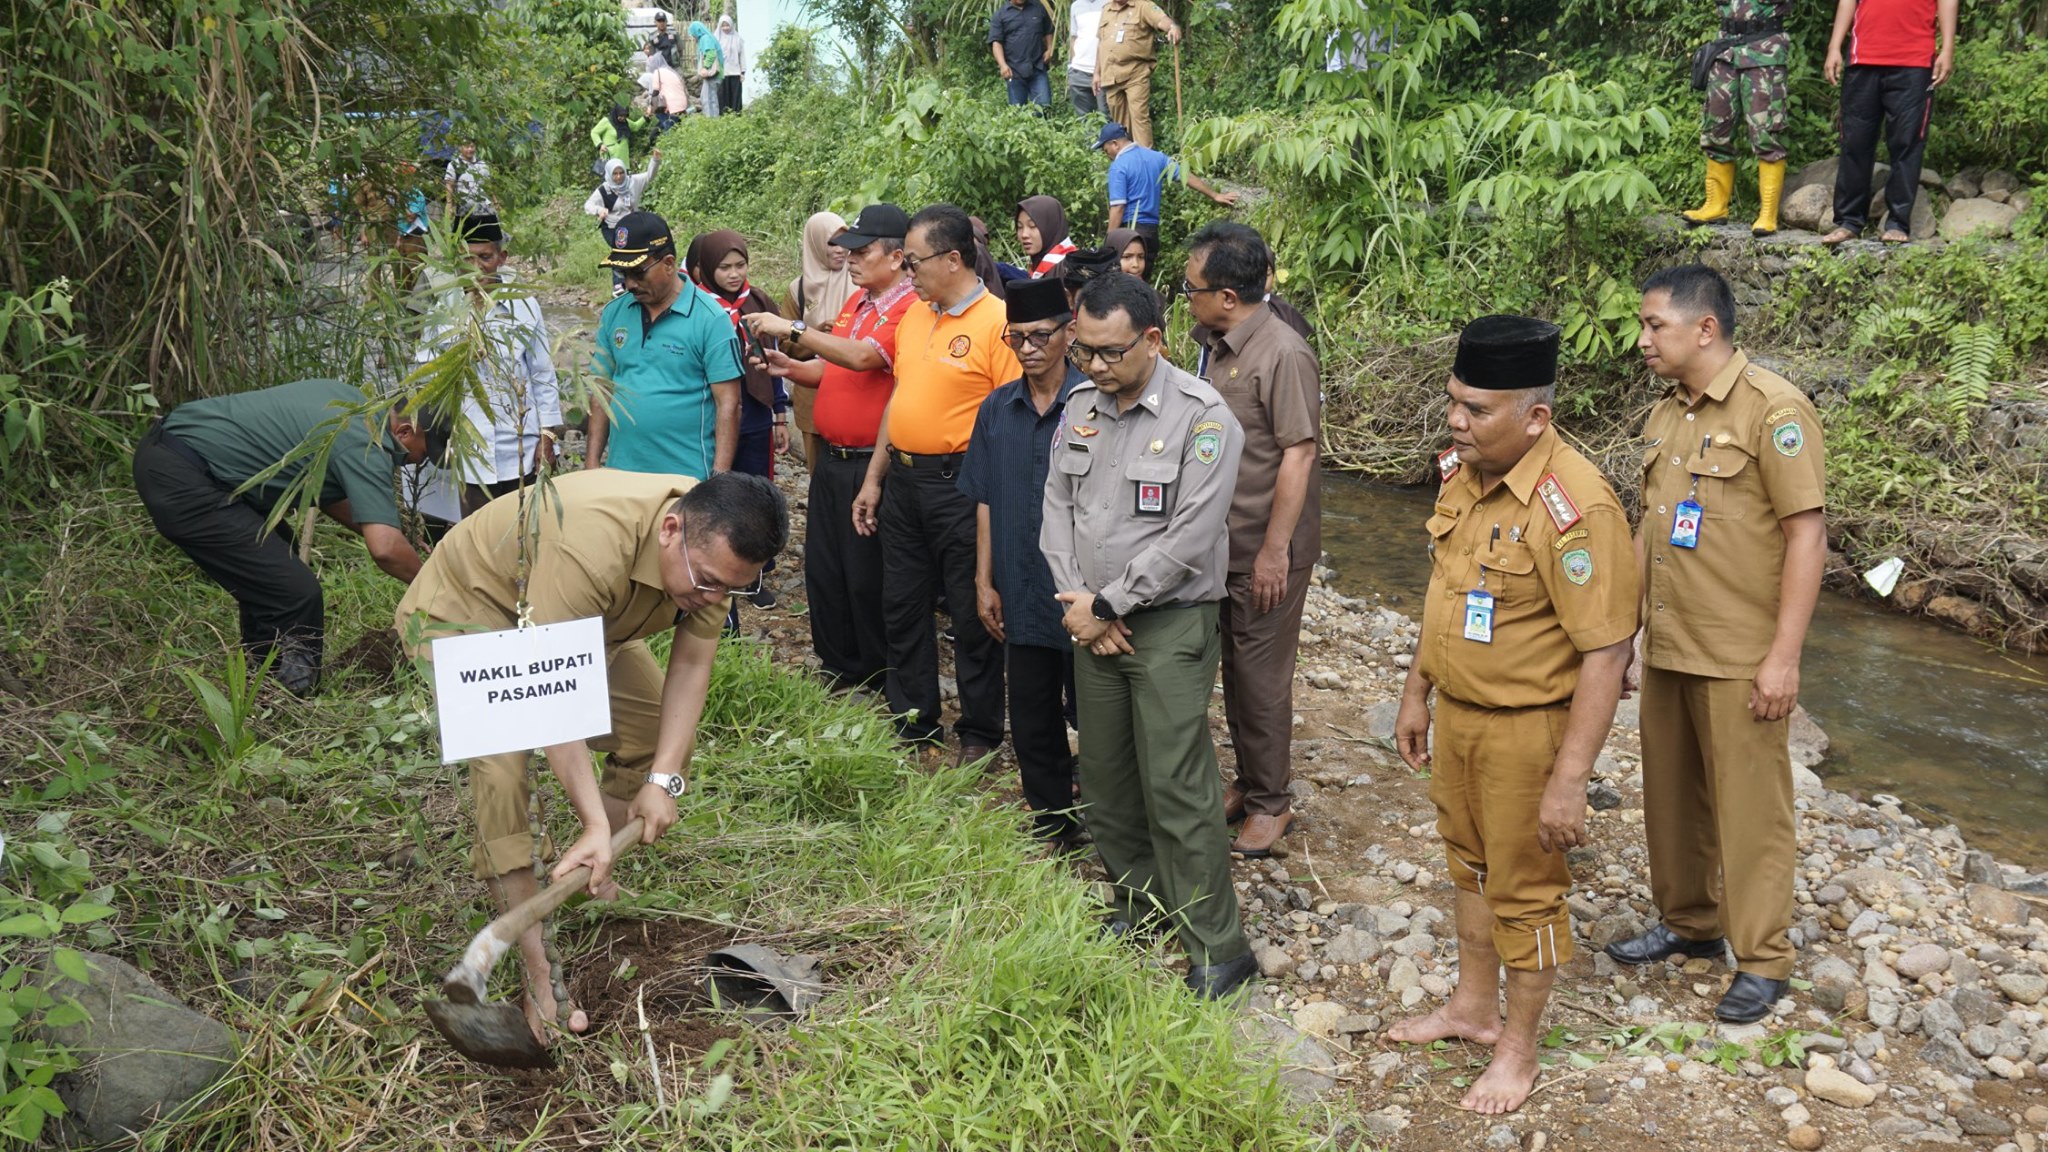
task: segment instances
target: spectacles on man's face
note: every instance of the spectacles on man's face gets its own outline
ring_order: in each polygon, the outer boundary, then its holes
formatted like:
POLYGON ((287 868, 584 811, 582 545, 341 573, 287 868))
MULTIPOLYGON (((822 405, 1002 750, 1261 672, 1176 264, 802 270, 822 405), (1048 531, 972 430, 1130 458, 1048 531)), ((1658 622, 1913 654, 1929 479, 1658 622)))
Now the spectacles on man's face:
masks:
POLYGON ((1027 343, 1034 348, 1043 349, 1060 334, 1064 326, 1056 326, 1048 330, 1027 332, 1006 328, 1002 336, 1003 341, 1014 350, 1021 350, 1027 343))
POLYGON ((1205 287, 1194 285, 1188 278, 1182 277, 1179 286, 1179 290, 1182 295, 1191 297, 1201 293, 1215 293, 1232 290, 1226 286, 1213 286, 1205 287))
POLYGON ((705 584, 696 577, 688 543, 687 521, 685 517, 681 522, 679 542, 686 568, 686 574, 695 590, 715 596, 750 596, 759 592, 763 585, 763 573, 758 569, 751 582, 743 586, 730 586, 722 584, 705 584))
POLYGON ((1098 357, 1106 365, 1116 365, 1145 338, 1142 332, 1138 337, 1120 347, 1094 346, 1078 343, 1072 344, 1068 351, 1068 358, 1076 367, 1085 370, 1098 357))
POLYGON ((912 274, 916 275, 922 264, 952 253, 952 250, 936 252, 921 256, 912 254, 905 248, 905 265, 912 274))

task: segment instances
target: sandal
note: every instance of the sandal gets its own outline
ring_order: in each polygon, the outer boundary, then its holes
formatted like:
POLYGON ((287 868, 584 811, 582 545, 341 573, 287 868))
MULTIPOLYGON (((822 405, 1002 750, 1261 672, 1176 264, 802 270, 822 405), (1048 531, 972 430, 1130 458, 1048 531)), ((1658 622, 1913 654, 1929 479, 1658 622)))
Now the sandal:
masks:
POLYGON ((1845 227, 1838 227, 1822 237, 1820 242, 1825 246, 1834 247, 1846 242, 1857 238, 1858 233, 1845 227))
POLYGON ((1893 245, 1909 243, 1911 239, 1910 235, 1903 231, 1895 229, 1887 229, 1881 236, 1882 242, 1888 245, 1893 245))

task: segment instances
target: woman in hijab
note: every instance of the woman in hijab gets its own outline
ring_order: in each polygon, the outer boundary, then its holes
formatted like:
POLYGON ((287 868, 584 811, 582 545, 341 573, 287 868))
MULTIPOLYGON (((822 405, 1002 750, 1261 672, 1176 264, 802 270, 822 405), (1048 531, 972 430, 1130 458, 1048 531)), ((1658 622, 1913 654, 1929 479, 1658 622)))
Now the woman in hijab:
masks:
POLYGON ((1120 269, 1124 272, 1149 281, 1151 271, 1148 251, 1139 232, 1129 227, 1109 230, 1106 239, 1106 246, 1118 256, 1120 269))
MULTIPOLYGON (((740 317, 753 312, 781 312, 773 297, 749 283, 749 251, 746 239, 737 231, 721 230, 695 236, 686 252, 685 269, 690 279, 717 300, 733 325, 744 369, 739 436, 732 469, 773 479, 775 454, 788 449, 787 392, 783 381, 770 375, 740 317)), ((756 607, 773 608, 778 600, 765 585, 749 599, 756 607)), ((736 602, 727 621, 728 631, 736 631, 738 614, 736 602)), ((772 561, 763 572, 773 569, 772 561)))
POLYGON ((614 103, 609 111, 592 126, 589 137, 597 153, 597 174, 603 178, 603 165, 606 160, 616 160, 630 166, 632 133, 646 127, 645 119, 634 119, 623 104, 614 103))
MULTIPOLYGON (((583 206, 584 213, 597 218, 604 244, 609 248, 612 238, 611 231, 630 213, 642 207, 646 190, 658 169, 662 155, 657 147, 651 151, 648 168, 639 174, 629 176, 625 162, 616 158, 607 160, 604 177, 583 206)), ((622 273, 613 269, 614 296, 622 293, 622 273)))
POLYGON ((971 216, 970 221, 975 241, 974 268, 987 290, 998 299, 1006 300, 1005 279, 990 252, 988 241, 989 231, 985 222, 979 216, 971 216))
POLYGON ((687 30, 697 44, 698 57, 696 74, 700 81, 699 91, 702 115, 714 117, 720 114, 719 97, 719 85, 725 73, 723 58, 717 37, 700 21, 692 21, 687 30))
MULTIPOLYGON (((811 215, 804 226, 801 273, 790 285, 787 317, 801 320, 818 331, 829 332, 855 288, 846 266, 847 251, 828 242, 846 228, 843 218, 827 210, 811 215)), ((817 389, 799 386, 793 390, 791 406, 795 426, 803 436, 804 462, 815 469, 822 447, 810 413, 817 389)), ((799 349, 794 355, 805 358, 799 349)))
POLYGON ((1028 279, 1040 279, 1052 274, 1067 255, 1077 249, 1069 233, 1067 218, 1062 204, 1054 197, 1036 194, 1021 201, 1016 206, 1015 226, 1017 239, 1023 254, 1023 267, 1028 269, 1028 279))
POLYGON ((725 73, 720 85, 720 108, 722 114, 738 113, 742 107, 744 74, 746 70, 746 47, 744 39, 736 30, 731 14, 721 14, 718 20, 716 36, 721 52, 721 61, 725 73))

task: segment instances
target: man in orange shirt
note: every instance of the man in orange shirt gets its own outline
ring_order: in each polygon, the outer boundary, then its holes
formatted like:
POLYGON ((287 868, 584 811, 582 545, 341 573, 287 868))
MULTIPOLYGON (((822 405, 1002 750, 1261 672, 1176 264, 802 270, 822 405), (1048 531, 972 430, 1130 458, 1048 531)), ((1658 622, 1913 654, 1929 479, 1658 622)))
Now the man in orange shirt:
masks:
POLYGON ((911 219, 903 257, 920 300, 900 322, 893 365, 896 386, 882 420, 865 482, 851 509, 857 533, 881 536, 883 571, 882 608, 890 655, 884 690, 904 739, 925 742, 942 740, 936 635, 933 620, 936 592, 942 587, 953 619, 955 670, 959 698, 958 763, 990 757, 1004 736, 1002 652, 976 616, 976 504, 960 493, 956 481, 981 402, 996 387, 1023 374, 1016 357, 1002 339, 1007 322, 1004 302, 992 295, 974 269, 975 244, 971 219, 950 203, 928 206, 911 219), (893 472, 885 494, 882 480, 893 472))

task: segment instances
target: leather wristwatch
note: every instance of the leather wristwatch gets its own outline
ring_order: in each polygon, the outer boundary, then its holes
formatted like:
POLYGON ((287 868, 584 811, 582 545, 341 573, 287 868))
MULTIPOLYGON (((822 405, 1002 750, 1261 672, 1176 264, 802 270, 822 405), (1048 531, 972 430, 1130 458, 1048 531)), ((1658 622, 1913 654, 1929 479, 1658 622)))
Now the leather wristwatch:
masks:
POLYGON ((1102 595, 1093 596, 1091 609, 1093 617, 1099 621, 1108 622, 1113 622, 1119 619, 1119 615, 1102 595))

